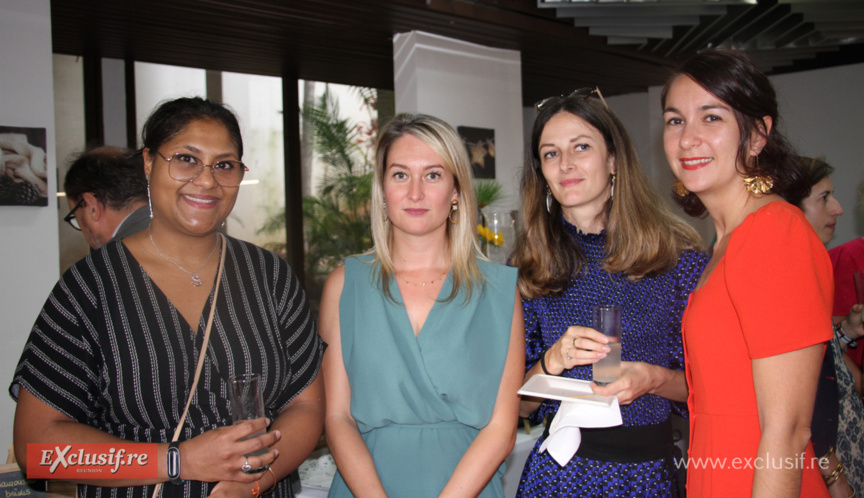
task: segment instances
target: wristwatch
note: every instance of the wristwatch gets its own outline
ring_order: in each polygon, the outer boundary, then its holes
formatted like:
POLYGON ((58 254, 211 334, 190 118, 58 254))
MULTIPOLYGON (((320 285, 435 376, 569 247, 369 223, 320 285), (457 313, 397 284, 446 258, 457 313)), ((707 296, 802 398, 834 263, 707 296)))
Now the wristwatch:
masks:
POLYGON ((181 467, 180 459, 179 442, 175 441, 170 443, 167 453, 167 474, 171 483, 175 485, 179 485, 183 483, 183 479, 180 479, 181 467))
POLYGON ((834 329, 835 337, 839 339, 849 347, 853 348, 857 347, 857 342, 847 335, 846 336, 845 332, 842 327, 842 323, 834 323, 834 329))

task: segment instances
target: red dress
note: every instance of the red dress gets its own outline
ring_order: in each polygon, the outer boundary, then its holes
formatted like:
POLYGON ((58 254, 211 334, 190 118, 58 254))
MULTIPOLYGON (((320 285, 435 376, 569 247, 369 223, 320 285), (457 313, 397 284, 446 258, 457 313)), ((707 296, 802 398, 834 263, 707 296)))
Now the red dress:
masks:
MULTIPOLYGON (((857 303, 857 295, 853 275, 856 270, 864 270, 864 238, 857 238, 829 250, 829 256, 833 264, 835 283, 834 305, 833 316, 847 316, 852 306, 857 303)), ((855 348, 848 348, 848 354, 859 367, 864 363, 864 346, 860 345, 855 348)))
MULTIPOLYGON (((784 201, 770 203, 751 214, 731 233, 726 251, 703 286, 691 294, 683 325, 686 373, 689 388, 690 440, 687 479, 688 496, 699 497, 720 496, 727 497, 750 496, 760 432, 751 361, 825 342, 832 337, 831 320, 833 285, 831 264, 825 249, 801 211, 784 201)), ((809 443, 803 461, 783 462, 779 457, 773 462, 774 468, 804 467, 801 497, 829 496, 809 443)))

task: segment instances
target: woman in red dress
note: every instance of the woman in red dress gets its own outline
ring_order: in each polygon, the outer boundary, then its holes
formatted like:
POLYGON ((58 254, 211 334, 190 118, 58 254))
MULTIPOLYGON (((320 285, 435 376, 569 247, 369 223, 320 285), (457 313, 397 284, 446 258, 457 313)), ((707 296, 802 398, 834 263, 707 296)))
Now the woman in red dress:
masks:
POLYGON ((808 439, 818 377, 826 342, 832 337, 830 322, 833 286, 831 265, 826 250, 796 204, 810 191, 802 168, 779 129, 776 95, 769 81, 746 56, 736 52, 713 50, 698 54, 685 62, 665 87, 661 97, 664 120, 664 146, 669 164, 678 181, 674 187, 683 207, 691 216, 709 215, 717 228, 713 255, 689 301, 683 324, 691 428, 687 491, 690 496, 829 496, 808 439))

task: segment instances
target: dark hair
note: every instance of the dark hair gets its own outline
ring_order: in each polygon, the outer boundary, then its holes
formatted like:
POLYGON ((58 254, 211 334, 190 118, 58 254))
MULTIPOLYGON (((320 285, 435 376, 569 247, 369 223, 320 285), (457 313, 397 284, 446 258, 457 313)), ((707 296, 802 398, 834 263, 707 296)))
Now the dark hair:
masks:
POLYGON ((150 115, 142 128, 142 141, 143 147, 155 152, 166 142, 170 140, 192 122, 197 120, 214 121, 223 125, 227 130, 233 144, 238 149, 238 158, 242 159, 243 147, 239 124, 236 115, 227 106, 198 97, 185 97, 162 102, 150 115))
MULTIPOLYGON (((805 198, 811 194, 814 186, 825 178, 830 176, 834 172, 834 168, 828 164, 821 158, 812 158, 803 156, 799 156, 798 159, 804 168, 806 173, 807 183, 809 186, 808 192, 806 193, 805 198)), ((800 207, 803 199, 796 205, 800 207)))
POLYGON ((699 248, 701 244, 698 234, 682 220, 672 214, 658 194, 650 187, 626 129, 617 116, 598 99, 573 96, 556 100, 543 106, 533 125, 530 151, 526 156, 521 185, 523 222, 512 264, 519 267, 519 287, 523 297, 530 298, 562 292, 572 276, 579 273, 584 257, 561 221, 562 213, 560 203, 552 202, 549 212, 546 206, 547 184, 542 172, 539 146, 542 132, 551 118, 562 113, 568 113, 583 120, 601 133, 609 155, 614 157, 615 168, 614 199, 610 198, 602 214, 607 233, 604 269, 610 273, 625 272, 632 279, 669 270, 677 264, 680 251, 689 248, 699 248))
MULTIPOLYGON (((782 133, 775 90, 766 75, 743 53, 731 50, 711 49, 692 56, 681 65, 667 82, 661 94, 661 106, 665 109, 667 96, 672 83, 680 76, 684 75, 689 77, 704 89, 730 106, 735 116, 739 130, 738 163, 743 177, 764 176, 774 181, 772 191, 797 206, 810 189, 803 169, 797 159, 793 148, 782 133), (766 144, 755 161, 749 160, 750 138, 755 132, 766 138, 766 144), (767 116, 772 120, 771 130, 765 135, 766 124, 762 119, 767 116)), ((690 216, 699 216, 705 214, 705 207, 694 193, 683 197, 672 195, 690 216)))
POLYGON ((81 153, 71 164, 65 176, 64 187, 67 197, 76 201, 81 199, 84 193, 91 193, 101 202, 111 209, 121 210, 135 201, 147 201, 147 183, 144 172, 142 154, 127 149, 105 146, 81 153))

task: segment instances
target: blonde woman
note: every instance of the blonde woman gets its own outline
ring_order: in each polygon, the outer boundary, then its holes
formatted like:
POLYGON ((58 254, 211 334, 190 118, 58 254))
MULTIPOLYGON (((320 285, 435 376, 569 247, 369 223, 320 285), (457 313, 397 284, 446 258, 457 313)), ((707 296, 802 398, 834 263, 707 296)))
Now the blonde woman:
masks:
POLYGON ((477 248, 474 233, 476 207, 466 150, 455 130, 439 119, 424 115, 399 114, 381 133, 373 184, 372 209, 374 249, 367 254, 349 258, 326 280, 319 323, 328 348, 324 359, 327 441, 339 469, 329 496, 502 496, 502 463, 514 445, 523 363, 524 340, 521 308, 516 291, 516 270, 486 261, 477 248))

